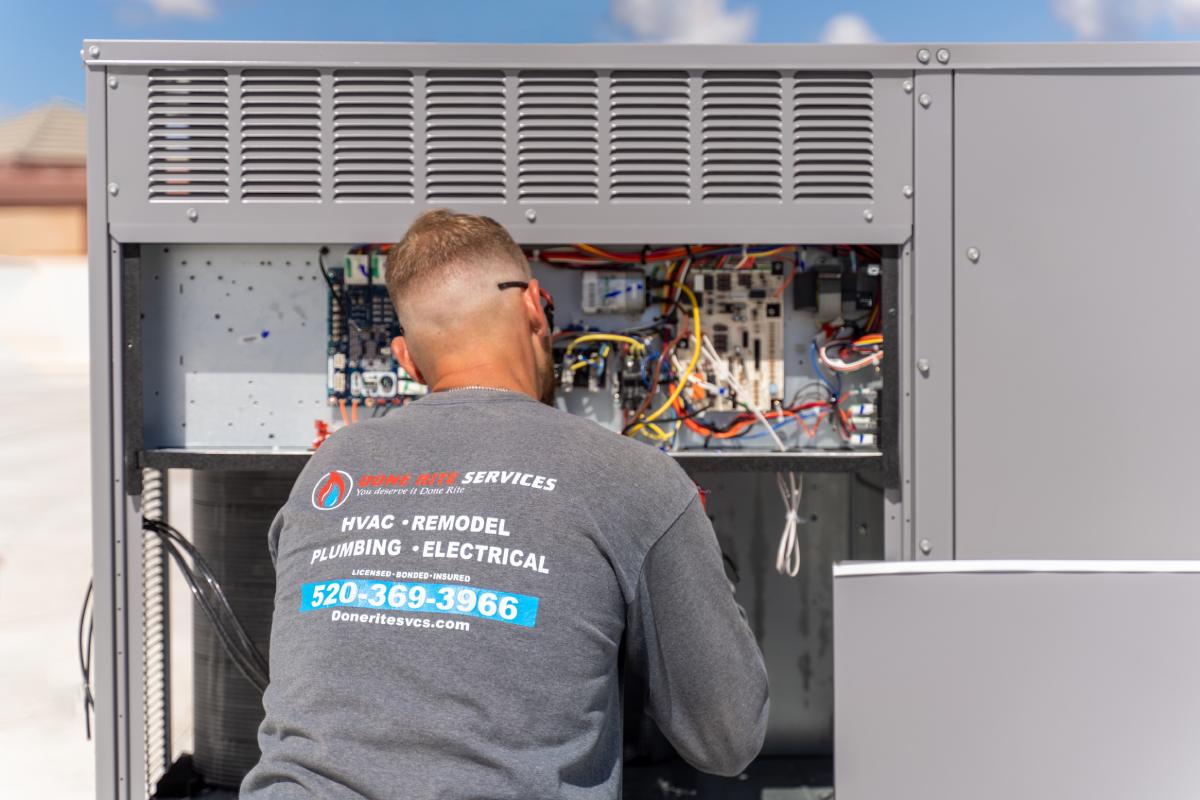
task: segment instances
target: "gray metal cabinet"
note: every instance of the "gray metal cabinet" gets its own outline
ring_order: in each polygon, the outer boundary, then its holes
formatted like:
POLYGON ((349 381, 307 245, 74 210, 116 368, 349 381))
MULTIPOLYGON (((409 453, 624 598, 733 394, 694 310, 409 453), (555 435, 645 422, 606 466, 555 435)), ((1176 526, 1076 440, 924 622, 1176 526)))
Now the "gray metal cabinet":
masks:
POLYGON ((1200 72, 1193 70, 964 71, 956 75, 954 177, 955 528, 957 557, 1196 558, 1200 542, 1191 522, 1197 474, 1192 467, 1200 436, 1189 410, 1200 389, 1200 376, 1186 355, 1200 287, 1200 272, 1191 267, 1200 201, 1200 104, 1200 72))

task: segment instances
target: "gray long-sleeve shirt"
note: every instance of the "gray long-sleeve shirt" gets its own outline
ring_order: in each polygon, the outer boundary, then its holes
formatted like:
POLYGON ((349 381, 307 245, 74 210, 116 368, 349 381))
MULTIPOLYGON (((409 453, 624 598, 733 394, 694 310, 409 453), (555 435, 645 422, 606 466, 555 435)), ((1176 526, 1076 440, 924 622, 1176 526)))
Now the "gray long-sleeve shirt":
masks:
POLYGON ((258 734, 263 757, 241 786, 246 798, 569 799, 616 798, 620 793, 621 731, 617 656, 623 638, 649 685, 649 711, 683 757, 701 770, 735 775, 759 752, 767 722, 767 680, 760 652, 734 601, 711 525, 686 474, 665 454, 515 393, 473 389, 433 394, 388 417, 350 426, 329 439, 309 462, 269 532, 278 578, 264 721, 258 734))

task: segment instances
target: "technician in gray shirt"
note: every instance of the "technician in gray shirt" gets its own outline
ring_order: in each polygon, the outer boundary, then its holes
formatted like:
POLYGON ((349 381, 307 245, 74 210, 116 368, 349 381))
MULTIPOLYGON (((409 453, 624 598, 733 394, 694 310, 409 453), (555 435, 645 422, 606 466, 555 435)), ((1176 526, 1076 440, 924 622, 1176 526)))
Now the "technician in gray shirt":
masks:
POLYGON ((387 282, 406 333, 392 344, 401 364, 428 384, 432 393, 393 415, 348 426, 324 443, 307 465, 268 534, 278 578, 264 719, 258 736, 263 756, 241 786, 248 798, 550 799, 619 797, 621 771, 621 715, 618 653, 623 639, 649 686, 649 711, 680 754, 701 771, 738 774, 761 748, 768 712, 767 681, 760 651, 733 598, 714 534, 692 482, 668 455, 545 405, 554 393, 549 327, 527 260, 502 227, 488 218, 434 211, 420 217, 388 258, 387 282))

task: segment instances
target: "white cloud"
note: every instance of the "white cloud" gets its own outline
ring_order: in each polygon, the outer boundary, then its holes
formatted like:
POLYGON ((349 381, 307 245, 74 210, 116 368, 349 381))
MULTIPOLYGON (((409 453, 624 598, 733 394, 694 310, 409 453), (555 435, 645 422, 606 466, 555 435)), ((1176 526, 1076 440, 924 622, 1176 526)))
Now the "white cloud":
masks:
POLYGON ((155 12, 161 16, 183 17, 192 19, 205 20, 213 18, 216 14, 215 0, 146 0, 155 12))
POLYGON ((753 8, 727 9, 727 0, 612 0, 612 14, 616 22, 638 39, 676 43, 712 43, 721 44, 746 42, 752 37, 758 16, 753 8))
POLYGON ((855 13, 843 13, 830 18, 824 27, 821 34, 821 42, 835 44, 858 44, 879 42, 880 38, 863 16, 855 13))
POLYGON ((1057 17, 1070 28, 1077 38, 1089 40, 1136 38, 1158 23, 1165 23, 1177 30, 1200 30, 1200 0, 1052 0, 1052 7, 1057 17))

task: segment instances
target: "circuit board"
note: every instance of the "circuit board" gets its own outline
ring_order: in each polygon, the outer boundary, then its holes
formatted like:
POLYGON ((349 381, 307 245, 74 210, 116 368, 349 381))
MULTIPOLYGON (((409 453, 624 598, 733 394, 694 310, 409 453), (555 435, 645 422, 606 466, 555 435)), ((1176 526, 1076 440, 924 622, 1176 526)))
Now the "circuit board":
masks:
POLYGON ((711 410, 718 411, 741 409, 747 406, 768 410, 784 391, 784 362, 782 351, 784 340, 783 298, 784 278, 781 271, 766 269, 747 269, 734 271, 698 271, 692 276, 696 293, 699 297, 706 331, 710 331, 713 348, 728 364, 729 378, 743 389, 743 396, 736 397, 731 393, 718 394, 712 400, 711 410))
POLYGON ((375 254, 347 255, 344 267, 331 267, 327 271, 331 288, 328 300, 328 338, 327 393, 330 404, 360 403, 368 408, 381 405, 400 405, 405 398, 423 395, 428 389, 406 373, 392 355, 391 342, 400 332, 399 323, 382 278, 382 259, 375 254))

